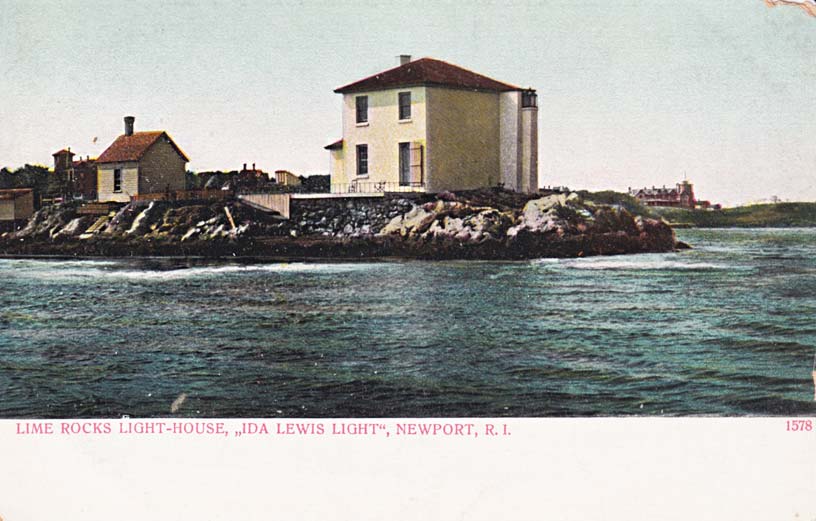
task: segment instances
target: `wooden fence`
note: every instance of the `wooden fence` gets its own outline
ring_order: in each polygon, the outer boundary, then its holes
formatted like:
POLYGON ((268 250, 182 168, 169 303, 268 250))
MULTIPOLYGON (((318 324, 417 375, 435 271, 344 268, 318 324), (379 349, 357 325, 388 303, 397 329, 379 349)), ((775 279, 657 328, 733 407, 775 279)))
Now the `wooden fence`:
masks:
POLYGON ((202 189, 198 190, 172 191, 156 193, 137 194, 130 197, 132 201, 178 201, 201 200, 224 200, 232 197, 232 192, 227 190, 212 190, 202 189))

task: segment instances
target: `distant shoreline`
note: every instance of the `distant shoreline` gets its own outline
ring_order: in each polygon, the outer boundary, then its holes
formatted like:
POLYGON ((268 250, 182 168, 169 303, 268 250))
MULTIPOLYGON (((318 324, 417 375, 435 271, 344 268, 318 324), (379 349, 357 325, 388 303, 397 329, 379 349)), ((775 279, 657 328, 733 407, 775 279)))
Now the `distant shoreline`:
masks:
POLYGON ((776 203, 762 204, 715 210, 696 210, 668 207, 648 207, 649 212, 664 219, 673 228, 773 228, 816 228, 816 203, 800 203, 776 203))
POLYGON ((601 204, 620 206, 632 213, 663 220, 675 229, 692 228, 816 228, 816 202, 798 202, 764 203, 731 208, 713 209, 692 209, 676 207, 647 206, 631 195, 612 191, 588 192, 578 192, 583 197, 601 204))

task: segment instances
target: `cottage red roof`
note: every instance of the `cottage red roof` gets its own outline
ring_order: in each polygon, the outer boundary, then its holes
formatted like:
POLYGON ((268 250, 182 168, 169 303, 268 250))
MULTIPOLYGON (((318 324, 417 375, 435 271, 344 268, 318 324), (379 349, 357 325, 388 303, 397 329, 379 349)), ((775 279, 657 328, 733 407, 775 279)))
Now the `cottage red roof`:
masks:
POLYGON ((498 81, 446 62, 430 58, 422 58, 379 73, 347 85, 334 89, 338 93, 374 90, 420 85, 434 85, 476 90, 499 91, 506 91, 523 90, 519 87, 498 81))
POLYGON ((144 132, 136 132, 131 135, 121 135, 101 154, 97 160, 98 163, 104 163, 134 161, 139 161, 151 146, 163 136, 166 136, 169 142, 181 157, 188 161, 190 160, 165 131, 146 131, 144 132))
POLYGON ((0 200, 14 200, 24 196, 33 192, 31 188, 21 188, 19 189, 8 189, 0 190, 0 200))
POLYGON ((67 149, 62 149, 51 155, 54 156, 62 155, 66 154, 71 155, 75 155, 74 153, 67 149))

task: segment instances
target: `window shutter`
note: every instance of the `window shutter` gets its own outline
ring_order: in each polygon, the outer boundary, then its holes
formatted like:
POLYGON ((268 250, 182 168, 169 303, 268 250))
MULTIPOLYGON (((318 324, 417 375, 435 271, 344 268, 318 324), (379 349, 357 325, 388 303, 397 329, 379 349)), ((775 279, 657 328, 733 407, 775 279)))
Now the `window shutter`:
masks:
POLYGON ((410 147, 410 162, 411 182, 420 184, 424 182, 423 169, 423 146, 421 143, 413 142, 410 147))

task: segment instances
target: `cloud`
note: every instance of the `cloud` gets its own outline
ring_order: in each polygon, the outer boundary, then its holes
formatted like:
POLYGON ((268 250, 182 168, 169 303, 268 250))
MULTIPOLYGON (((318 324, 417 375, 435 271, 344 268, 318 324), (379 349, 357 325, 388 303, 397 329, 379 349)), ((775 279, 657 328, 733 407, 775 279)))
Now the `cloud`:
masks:
POLYGON ((778 5, 791 5, 800 7, 812 16, 816 17, 816 0, 765 0, 766 4, 770 7, 775 7, 778 5))

